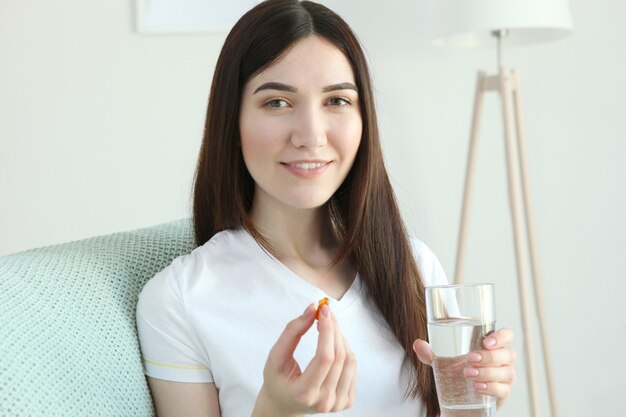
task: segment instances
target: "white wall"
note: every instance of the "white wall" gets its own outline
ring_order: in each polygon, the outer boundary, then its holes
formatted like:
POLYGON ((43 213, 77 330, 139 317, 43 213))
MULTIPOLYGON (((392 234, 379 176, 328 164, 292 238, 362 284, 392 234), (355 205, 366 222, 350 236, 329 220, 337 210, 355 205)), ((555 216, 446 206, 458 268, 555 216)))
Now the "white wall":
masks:
MULTIPOLYGON (((85 2, 70 0, 61 2, 0 0, 0 255, 38 246, 151 225, 188 216, 191 178, 199 144, 211 73, 224 36, 139 36, 133 33, 133 10, 131 1, 85 2)), ((626 371, 626 320, 618 308, 626 291, 625 239, 626 187, 626 118, 623 114, 626 85, 626 27, 622 24, 626 3, 620 0, 573 1, 576 34, 562 41, 505 51, 504 63, 521 70, 526 115, 531 176, 550 335, 561 415, 571 417, 619 415, 626 371)), ((475 75, 477 69, 495 70, 495 52, 435 49, 424 39, 424 18, 417 15, 417 0, 376 1, 328 0, 351 23, 363 42, 372 61, 387 162, 410 228, 436 251, 448 272, 452 275, 475 75)), ((495 97, 486 101, 466 280, 496 282, 499 322, 517 332, 516 347, 521 351, 522 342, 505 183, 500 118, 495 97)), ((523 361, 519 363, 520 376, 509 405, 499 415, 506 417, 529 415, 523 361)))

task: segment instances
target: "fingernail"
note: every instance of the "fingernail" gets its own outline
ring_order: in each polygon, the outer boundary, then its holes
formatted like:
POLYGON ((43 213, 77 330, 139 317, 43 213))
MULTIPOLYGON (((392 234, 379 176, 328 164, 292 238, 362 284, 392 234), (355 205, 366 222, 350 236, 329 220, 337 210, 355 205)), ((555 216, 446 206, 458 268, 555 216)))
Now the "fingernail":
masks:
POLYGON ((475 368, 464 368, 463 371, 463 375, 466 377, 471 377, 469 378, 476 377, 479 375, 479 370, 475 368))
POLYGON ((467 357, 469 362, 479 362, 482 360, 482 356, 479 353, 475 352, 470 352, 467 357))
POLYGON ((485 390, 487 389, 487 385, 486 383, 478 382, 474 384, 475 389, 478 390, 485 390))
POLYGON ((496 344, 496 340, 492 337, 487 337, 486 339, 485 337, 484 343, 485 347, 490 348, 495 346, 496 344))
POLYGON ((330 316, 330 308, 328 307, 329 306, 325 304, 321 306, 321 315, 325 318, 329 318, 330 316))

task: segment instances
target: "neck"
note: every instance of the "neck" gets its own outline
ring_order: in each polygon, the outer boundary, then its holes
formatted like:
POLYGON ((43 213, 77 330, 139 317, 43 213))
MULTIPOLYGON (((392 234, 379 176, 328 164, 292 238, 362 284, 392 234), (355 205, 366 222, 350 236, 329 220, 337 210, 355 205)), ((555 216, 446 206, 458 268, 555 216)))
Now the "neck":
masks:
POLYGON ((250 215, 254 227, 266 240, 270 247, 266 248, 284 265, 303 279, 323 290, 330 296, 336 299, 340 299, 350 286, 355 276, 356 271, 349 261, 345 259, 339 264, 334 264, 341 248, 341 243, 332 226, 328 212, 327 206, 310 209, 300 209, 284 205, 273 199, 255 198, 250 215))
POLYGON ((318 264, 331 253, 329 264, 340 245, 335 234, 325 206, 311 209, 298 209, 290 207, 272 206, 253 204, 251 215, 251 219, 254 226, 267 240, 271 246, 273 254, 277 259, 299 259, 303 261, 318 264))

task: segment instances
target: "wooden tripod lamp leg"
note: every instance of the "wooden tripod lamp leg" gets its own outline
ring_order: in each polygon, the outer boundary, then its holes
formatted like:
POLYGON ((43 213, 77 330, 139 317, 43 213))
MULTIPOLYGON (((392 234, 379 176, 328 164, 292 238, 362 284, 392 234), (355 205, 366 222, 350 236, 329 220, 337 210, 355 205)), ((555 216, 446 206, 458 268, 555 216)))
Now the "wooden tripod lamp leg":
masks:
POLYGON ((477 76, 470 139, 468 150, 461 218, 459 227, 457 243, 457 250, 455 267, 454 282, 459 285, 463 280, 463 272, 465 260, 467 239, 469 222, 469 215, 471 199, 473 191, 473 187, 477 152, 483 99, 486 88, 486 75, 483 71, 477 73, 477 76))
POLYGON ((534 366, 536 362, 532 337, 530 312, 528 300, 528 290, 526 264, 522 252, 523 245, 522 234, 523 229, 520 215, 516 184, 518 183, 515 169, 516 157, 516 149, 513 137, 515 124, 513 108, 513 94, 512 81, 508 70, 500 69, 500 89, 503 112, 503 121, 509 196, 509 200, 512 220, 518 284, 518 288, 524 340, 528 389, 530 397, 532 417, 539 417, 538 392, 534 366))
POLYGON ((551 417, 559 417, 556 401, 551 359, 546 328, 544 318, 544 306, 541 277, 535 231, 536 229, 530 189, 530 183, 528 173, 528 160, 527 156, 525 126, 523 118, 521 95, 521 86, 518 72, 513 70, 511 74, 513 85, 513 94, 517 133, 517 144, 522 193, 525 216, 526 229, 528 240, 529 255, 532 274, 535 303, 538 319, 543 357, 547 382, 548 394, 550 405, 551 417))
POLYGON ((533 214, 529 186, 524 125, 522 115, 519 79, 517 72, 501 69, 497 76, 488 76, 483 72, 479 72, 477 77, 467 162, 461 216, 458 235, 454 283, 462 284, 469 224, 469 217, 476 166, 478 142, 484 94, 488 91, 497 91, 500 95, 502 107, 509 201, 513 230, 515 258, 523 336, 530 409, 532 417, 540 417, 538 388, 535 370, 535 360, 528 289, 528 275, 523 250, 525 237, 528 245, 535 302, 540 330, 542 351, 544 359, 551 413, 552 417, 558 417, 553 379, 543 312, 544 310, 533 214), (526 228, 524 228, 520 209, 524 212, 526 228), (521 208, 518 196, 521 187, 522 201, 521 208))

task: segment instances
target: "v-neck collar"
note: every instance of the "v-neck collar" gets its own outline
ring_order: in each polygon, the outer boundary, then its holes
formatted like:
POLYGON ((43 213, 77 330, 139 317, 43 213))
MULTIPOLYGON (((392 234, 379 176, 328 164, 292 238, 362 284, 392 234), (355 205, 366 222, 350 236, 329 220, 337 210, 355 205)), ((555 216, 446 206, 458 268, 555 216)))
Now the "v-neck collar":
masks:
POLYGON ((306 280, 293 271, 260 245, 248 231, 242 228, 235 231, 240 234, 253 250, 260 254, 259 259, 266 260, 266 264, 276 271, 277 275, 272 278, 279 280, 289 279, 291 285, 306 298, 311 302, 316 303, 324 297, 328 298, 331 309, 336 315, 344 311, 353 303, 358 300, 363 288, 358 272, 356 274, 350 286, 340 299, 336 299, 329 295, 324 291, 310 282, 306 280))

